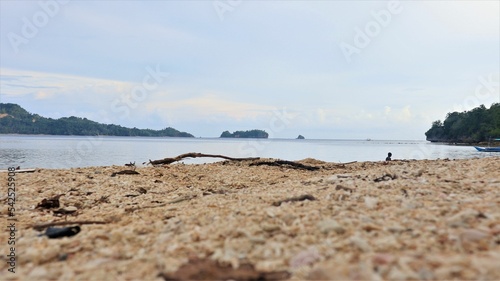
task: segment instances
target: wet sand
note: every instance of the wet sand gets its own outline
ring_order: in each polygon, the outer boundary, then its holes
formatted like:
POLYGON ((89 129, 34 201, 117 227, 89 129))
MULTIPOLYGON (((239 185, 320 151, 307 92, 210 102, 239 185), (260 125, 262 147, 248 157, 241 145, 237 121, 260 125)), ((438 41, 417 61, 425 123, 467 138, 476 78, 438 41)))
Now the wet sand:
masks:
MULTIPOLYGON (((290 166, 250 166, 251 161, 235 162, 229 161, 197 165, 172 164, 164 167, 149 167, 135 169, 139 174, 110 175, 129 168, 120 166, 82 168, 63 170, 38 170, 33 173, 16 173, 16 274, 8 272, 8 230, 2 226, 0 237, 3 261, 0 266, 2 279, 33 280, 156 280, 193 278, 227 279, 276 278, 303 279, 418 279, 422 280, 451 279, 500 280, 500 157, 482 159, 369 162, 338 164, 306 159, 299 163, 320 168, 312 171, 294 168, 290 166), (73 221, 86 222, 95 221, 103 224, 80 224, 81 230, 76 236, 50 240, 32 227, 37 224, 73 221), (36 208, 42 201, 61 194, 58 208, 36 208)), ((2 222, 7 226, 7 173, 0 173, 3 187, 0 194, 2 222)))

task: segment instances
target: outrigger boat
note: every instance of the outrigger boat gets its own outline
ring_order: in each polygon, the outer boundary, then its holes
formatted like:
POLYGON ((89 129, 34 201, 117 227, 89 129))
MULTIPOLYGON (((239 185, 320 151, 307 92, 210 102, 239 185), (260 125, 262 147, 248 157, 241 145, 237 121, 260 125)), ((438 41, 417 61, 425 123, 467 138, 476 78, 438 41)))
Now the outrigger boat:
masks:
MULTIPOLYGON (((481 147, 473 146, 475 147, 477 151, 482 152, 500 152, 500 147, 490 147, 492 146, 485 147, 481 147)), ((494 139, 494 141, 500 141, 500 137, 499 139, 494 139)))

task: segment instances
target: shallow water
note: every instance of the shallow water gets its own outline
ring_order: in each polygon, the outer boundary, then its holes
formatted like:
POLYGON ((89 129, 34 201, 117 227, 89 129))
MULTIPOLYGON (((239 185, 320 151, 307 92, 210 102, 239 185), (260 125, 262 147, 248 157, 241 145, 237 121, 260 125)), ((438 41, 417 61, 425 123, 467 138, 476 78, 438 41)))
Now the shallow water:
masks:
MULTIPOLYGON (((209 138, 152 138, 148 137, 62 136, 0 135, 0 170, 13 166, 25 168, 63 168, 95 166, 121 165, 131 162, 138 164, 152 160, 175 156, 189 152, 197 152, 211 154, 220 154, 233 157, 260 157, 279 158, 289 160, 298 160, 306 158, 313 158, 330 162, 371 161, 383 161, 389 152, 393 153, 393 159, 435 159, 442 158, 459 159, 495 156, 500 154, 477 152, 473 147, 436 144, 425 141, 377 140, 316 140, 308 139, 304 140, 286 139, 231 139, 209 138)), ((213 158, 186 159, 184 163, 207 163, 221 160, 213 158)))

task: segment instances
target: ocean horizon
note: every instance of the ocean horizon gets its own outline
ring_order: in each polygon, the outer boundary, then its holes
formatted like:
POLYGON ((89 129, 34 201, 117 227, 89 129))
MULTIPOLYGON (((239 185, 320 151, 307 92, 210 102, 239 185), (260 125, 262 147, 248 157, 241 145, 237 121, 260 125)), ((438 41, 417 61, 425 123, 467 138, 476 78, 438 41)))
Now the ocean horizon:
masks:
MULTIPOLYGON (((491 154, 478 152, 471 146, 461 146, 433 143, 423 140, 324 139, 306 139, 262 138, 253 139, 239 138, 202 137, 190 138, 164 137, 83 136, 31 135, 10 135, 0 135, 0 169, 20 166, 24 168, 70 168, 96 166, 122 165, 132 162, 139 166, 152 160, 156 160, 191 152, 222 155, 239 158, 248 157, 276 158, 293 161, 309 158, 313 158, 321 161, 342 163, 356 161, 383 161, 390 151, 393 156, 393 160, 428 159, 461 159, 487 157, 491 154)), ((187 164, 198 164, 222 161, 218 158, 194 158, 181 161, 187 164)))

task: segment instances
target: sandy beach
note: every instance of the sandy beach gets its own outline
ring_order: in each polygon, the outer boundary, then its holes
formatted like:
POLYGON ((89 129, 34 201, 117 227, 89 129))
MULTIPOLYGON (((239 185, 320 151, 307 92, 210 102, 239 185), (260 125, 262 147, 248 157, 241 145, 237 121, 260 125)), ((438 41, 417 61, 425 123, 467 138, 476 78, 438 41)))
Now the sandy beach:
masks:
POLYGON ((64 170, 38 169, 34 173, 16 173, 15 208, 15 273, 9 272, 8 218, 7 173, 1 173, 2 227, 0 234, 2 261, 0 266, 2 279, 19 280, 145 280, 226 279, 242 280, 289 279, 439 280, 449 279, 500 280, 500 177, 498 156, 480 159, 456 160, 420 160, 381 162, 329 163, 307 158, 298 162, 311 170, 285 164, 272 166, 273 160, 229 161, 198 165, 172 164, 166 166, 137 168, 137 174, 115 174, 130 168, 122 166, 79 168, 64 170), (56 222, 61 227, 80 226, 81 231, 75 236, 51 239, 43 235, 43 225, 56 222), (41 201, 59 196, 59 206, 43 205, 41 201))

